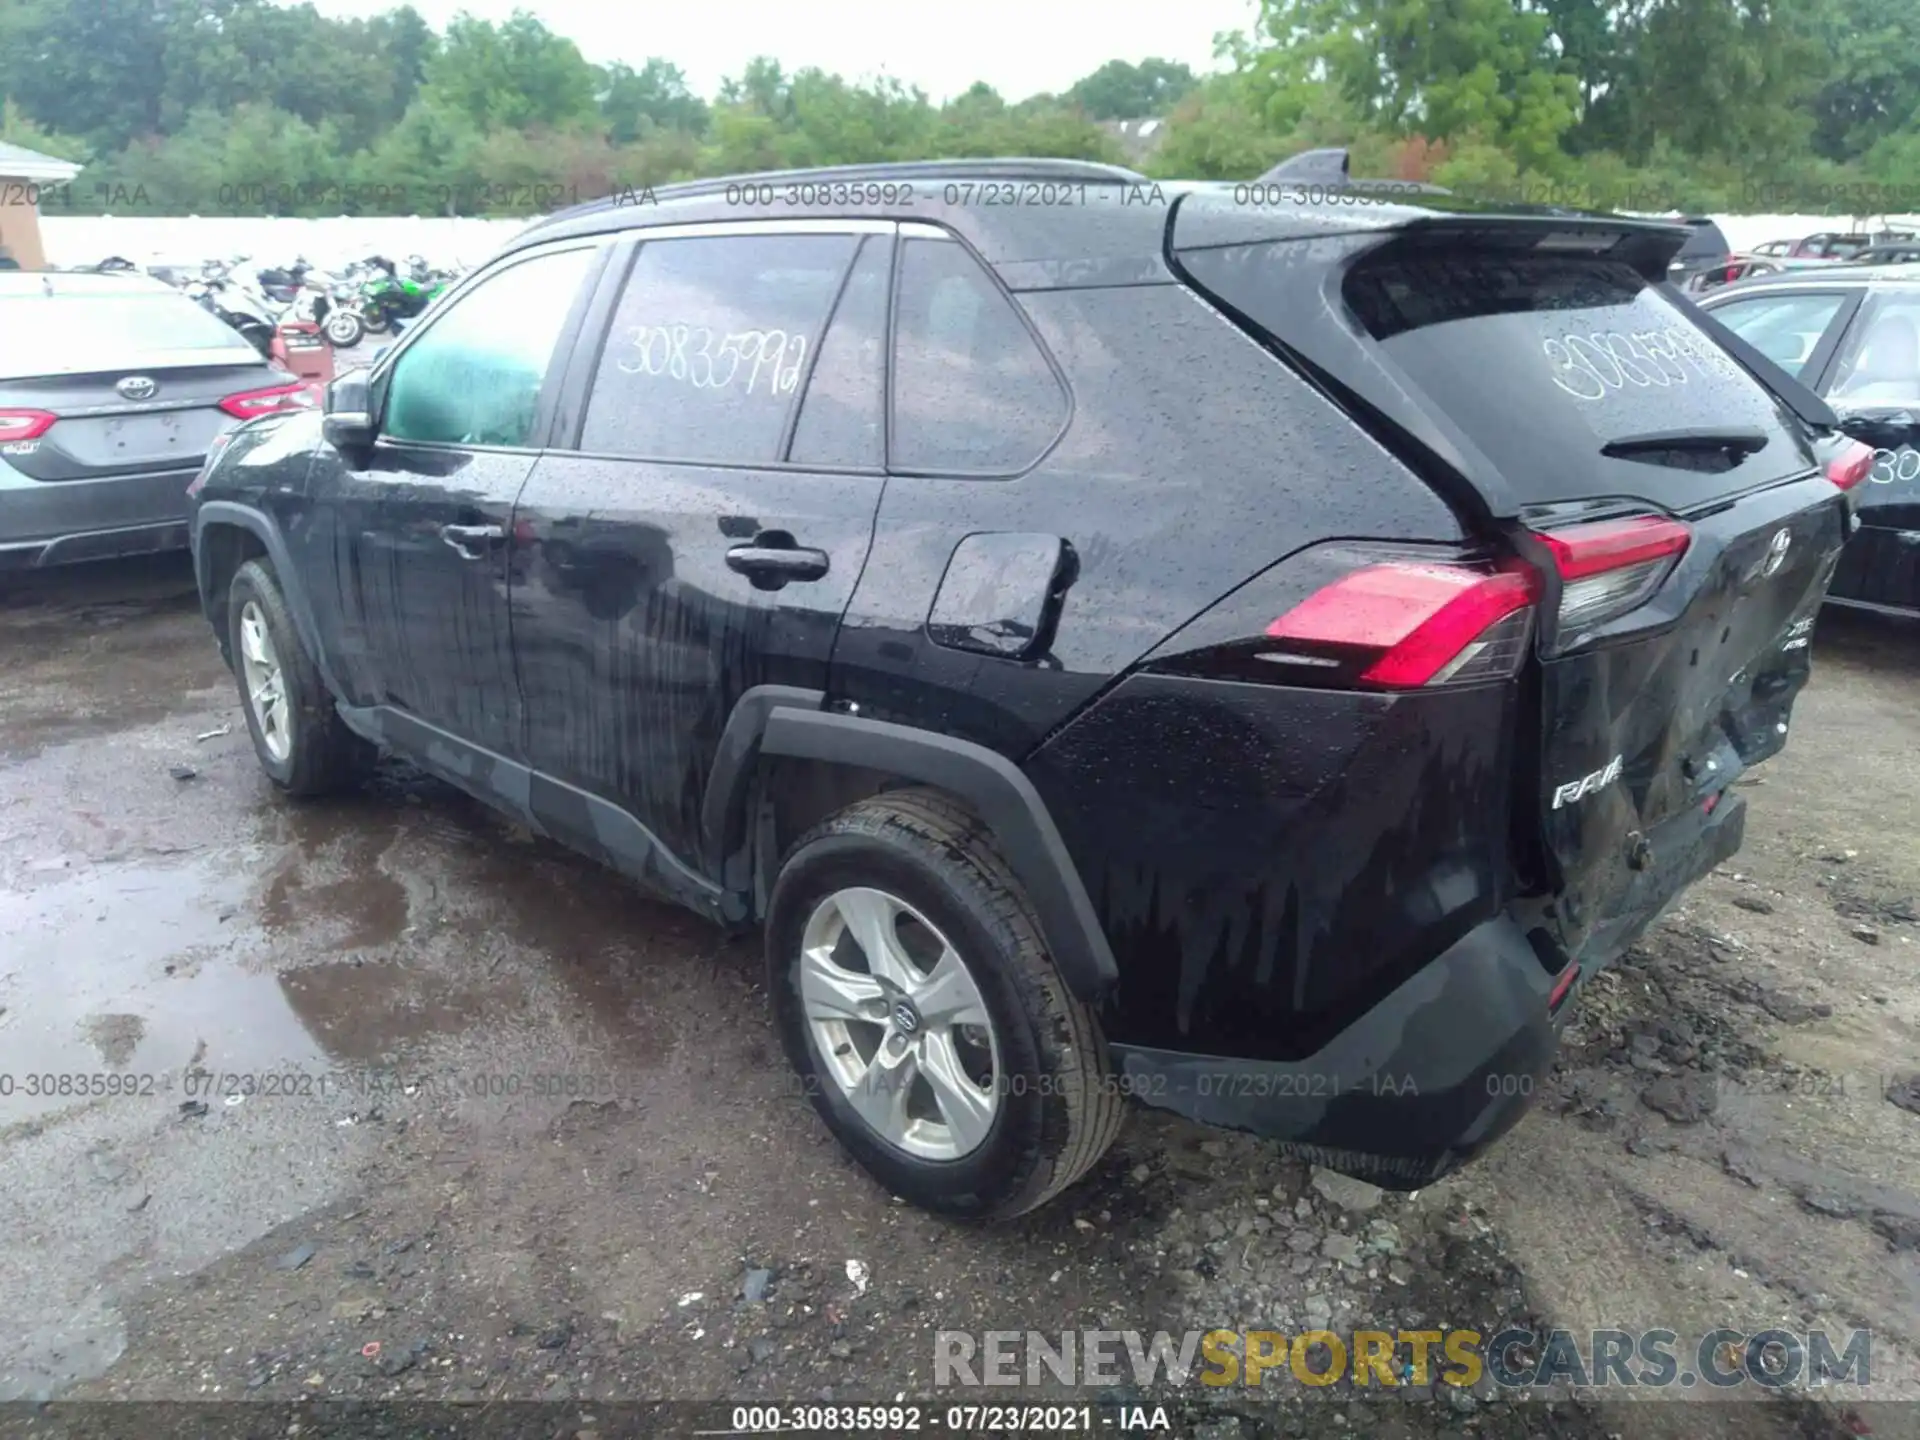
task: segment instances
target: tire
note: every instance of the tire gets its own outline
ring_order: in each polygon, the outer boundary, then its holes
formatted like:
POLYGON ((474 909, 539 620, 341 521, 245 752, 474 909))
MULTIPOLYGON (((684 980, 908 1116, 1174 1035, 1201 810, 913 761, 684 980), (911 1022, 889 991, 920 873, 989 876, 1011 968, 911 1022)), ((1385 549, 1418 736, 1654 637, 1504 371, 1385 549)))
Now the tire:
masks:
POLYGON ((795 844, 776 878, 765 927, 770 995, 783 1046, 817 1112, 853 1157, 890 1192, 936 1214, 1002 1220, 1033 1210, 1085 1175, 1113 1143, 1124 1117, 1124 1103, 1110 1071, 1105 1043, 1091 1008, 1074 997, 1048 955, 1027 899, 978 817, 941 795, 907 789, 860 802, 824 821, 795 844), (849 916, 867 912, 876 893, 896 905, 892 935, 924 968, 947 942, 965 969, 988 1025, 939 1024, 931 986, 908 993, 877 983, 849 916), (867 1108, 895 1127, 893 1139, 855 1106, 881 1054, 875 1043, 911 1047, 927 1062, 907 1109, 941 1118, 910 1120, 903 1141, 894 1111, 875 1101, 882 1087, 871 1086, 867 1108), (877 1017, 819 1028, 822 969, 804 953, 810 944, 857 993, 881 992, 860 1004, 877 1017), (928 1012, 906 1030, 891 998, 902 993, 927 998, 928 1012), (965 1059, 973 1090, 960 1094, 954 1057, 965 1059), (990 1095, 990 1120, 973 1115, 973 1100, 990 1095), (863 1065, 865 1074, 850 1090, 848 1070, 863 1065), (944 1032, 943 1060, 928 1048, 944 1032))
POLYGON ((299 636, 272 570, 257 558, 240 566, 230 586, 228 605, 228 648, 248 728, 261 768, 275 785, 292 796, 303 798, 333 793, 350 785, 366 771, 375 756, 374 748, 346 727, 299 636), (249 682, 262 679, 268 666, 279 676, 276 693, 249 682), (264 634, 265 648, 248 632, 256 623, 264 634))
POLYGON ((336 310, 329 315, 324 328, 324 334, 331 345, 338 349, 347 349, 359 344, 366 334, 366 326, 360 316, 350 311, 336 310))

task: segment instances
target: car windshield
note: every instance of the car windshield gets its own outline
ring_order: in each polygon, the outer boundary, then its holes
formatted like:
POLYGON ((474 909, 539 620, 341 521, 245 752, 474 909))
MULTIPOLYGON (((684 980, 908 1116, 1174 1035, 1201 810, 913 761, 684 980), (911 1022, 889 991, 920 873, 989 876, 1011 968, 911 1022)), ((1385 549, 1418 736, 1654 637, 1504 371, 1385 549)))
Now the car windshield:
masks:
POLYGON ((13 294, 0 296, 0 376, 12 378, 122 368, 146 361, 155 355, 208 351, 208 363, 228 363, 230 356, 219 353, 251 350, 231 328, 182 296, 163 291, 129 290, 123 293, 13 294))

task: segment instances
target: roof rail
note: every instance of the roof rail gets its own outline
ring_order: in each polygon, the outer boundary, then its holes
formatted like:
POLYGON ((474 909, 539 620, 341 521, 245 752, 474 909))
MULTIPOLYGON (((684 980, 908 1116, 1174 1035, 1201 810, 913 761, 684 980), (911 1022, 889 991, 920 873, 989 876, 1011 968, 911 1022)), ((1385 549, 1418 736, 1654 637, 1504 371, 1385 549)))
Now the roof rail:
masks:
POLYGON ((996 180, 1096 181, 1118 183, 1144 183, 1148 177, 1126 167, 1084 160, 1024 157, 986 158, 864 163, 718 176, 649 187, 627 186, 622 192, 560 210, 533 222, 532 228, 631 204, 631 194, 644 188, 659 202, 717 194, 744 184, 843 183, 960 177, 996 180))

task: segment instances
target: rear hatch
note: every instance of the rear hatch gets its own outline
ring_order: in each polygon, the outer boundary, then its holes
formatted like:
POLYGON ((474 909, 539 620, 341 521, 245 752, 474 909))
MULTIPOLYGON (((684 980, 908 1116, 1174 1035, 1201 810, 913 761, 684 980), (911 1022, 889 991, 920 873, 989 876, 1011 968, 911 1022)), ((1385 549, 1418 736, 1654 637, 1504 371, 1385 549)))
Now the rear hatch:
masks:
POLYGON ((167 290, 100 277, 86 290, 0 294, 0 462, 33 480, 55 482, 198 468, 215 436, 246 418, 292 403, 288 391, 295 378, 264 363, 239 335, 186 299, 167 290))
POLYGON ((1539 578, 1533 659, 1518 681, 1537 717, 1523 726, 1524 812, 1516 817, 1516 861, 1554 955, 1592 966, 1610 961, 1679 889, 1738 845, 1741 805, 1726 790, 1746 768, 1779 750, 1809 668, 1812 621, 1846 535, 1846 501, 1819 463, 1807 425, 1659 283, 1685 235, 1675 227, 1588 217, 1454 215, 1394 206, 1320 225, 1304 214, 1265 217, 1272 239, 1220 198, 1186 196, 1174 207, 1170 233, 1175 267, 1217 306, 1314 380, 1447 497, 1470 525, 1514 554, 1539 578))

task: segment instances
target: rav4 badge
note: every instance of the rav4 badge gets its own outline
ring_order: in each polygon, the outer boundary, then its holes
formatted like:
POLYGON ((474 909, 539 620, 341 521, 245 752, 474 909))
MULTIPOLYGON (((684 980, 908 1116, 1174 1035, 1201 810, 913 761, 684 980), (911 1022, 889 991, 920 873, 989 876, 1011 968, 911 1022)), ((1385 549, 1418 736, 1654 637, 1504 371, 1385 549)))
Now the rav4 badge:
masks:
POLYGON ((1556 810, 1567 804, 1576 802, 1602 789, 1619 778, 1623 768, 1623 756, 1616 756, 1608 765, 1581 778, 1559 786, 1554 793, 1552 808, 1556 810))

